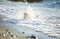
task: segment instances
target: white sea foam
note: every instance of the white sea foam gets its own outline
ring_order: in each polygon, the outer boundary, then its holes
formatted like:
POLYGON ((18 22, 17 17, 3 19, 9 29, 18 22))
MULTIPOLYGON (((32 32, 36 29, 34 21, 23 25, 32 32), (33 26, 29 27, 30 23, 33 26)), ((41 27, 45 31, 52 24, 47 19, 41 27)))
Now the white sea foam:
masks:
MULTIPOLYGON (((16 23, 16 25, 22 25, 26 27, 28 27, 38 31, 41 31, 44 33, 48 34, 48 35, 55 36, 59 37, 60 34, 59 33, 60 33, 60 28, 59 27, 60 27, 60 16, 59 15, 60 15, 60 9, 57 9, 57 8, 49 8, 45 6, 45 7, 41 7, 43 4, 38 7, 38 6, 34 6, 34 5, 37 5, 37 3, 34 4, 33 3, 28 6, 27 6, 23 4, 23 5, 20 5, 21 3, 20 4, 18 3, 18 4, 14 4, 14 6, 11 5, 11 4, 9 5, 8 4, 5 4, 0 6, 0 14, 4 15, 3 14, 6 15, 6 17, 8 17, 9 19, 8 19, 8 22, 16 22, 16 21, 19 21, 16 23), (29 17, 27 19, 24 19, 24 17, 23 14, 26 12, 28 14, 29 17), (39 16, 36 18, 37 15, 39 16), (2 9, 1 7, 3 7, 2 9), (14 21, 14 19, 16 20, 14 21), (16 6, 16 5, 18 5, 16 6), (53 35, 53 34, 55 34, 53 35), (8 5, 8 6, 7 5, 8 5)), ((4 20, 5 16, 1 17, 1 19, 3 18, 4 20), (3 17, 4 17, 4 18, 3 17)), ((1 16, 1 15, 0 15, 1 16)))

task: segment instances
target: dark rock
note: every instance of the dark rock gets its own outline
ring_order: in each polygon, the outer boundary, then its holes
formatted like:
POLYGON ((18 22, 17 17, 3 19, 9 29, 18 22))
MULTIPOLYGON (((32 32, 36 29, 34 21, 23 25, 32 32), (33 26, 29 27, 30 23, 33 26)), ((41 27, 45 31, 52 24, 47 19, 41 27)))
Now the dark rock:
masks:
POLYGON ((26 2, 26 1, 30 3, 35 2, 42 2, 44 0, 11 0, 9 1, 21 2, 26 2))
POLYGON ((11 37, 14 37, 14 35, 11 35, 11 37))
POLYGON ((31 38, 32 39, 36 39, 36 36, 32 35, 31 38))
POLYGON ((25 32, 22 32, 22 34, 25 34, 25 32))
POLYGON ((42 2, 44 0, 28 0, 26 1, 31 3, 32 2, 42 2))
POLYGON ((48 35, 50 36, 48 37, 57 38, 57 36, 52 36, 48 35))
POLYGON ((8 34, 11 34, 11 32, 8 32, 8 34))

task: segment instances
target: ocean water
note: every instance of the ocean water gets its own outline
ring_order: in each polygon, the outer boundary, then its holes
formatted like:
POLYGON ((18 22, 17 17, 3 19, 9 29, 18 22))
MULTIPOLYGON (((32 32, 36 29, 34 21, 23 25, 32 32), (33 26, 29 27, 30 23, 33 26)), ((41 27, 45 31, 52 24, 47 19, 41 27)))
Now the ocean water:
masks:
MULTIPOLYGON (((44 33, 44 34, 39 34, 39 33, 37 35, 39 35, 40 37, 39 39, 42 38, 43 39, 46 38, 46 39, 60 39, 60 1, 59 0, 56 1, 56 0, 53 1, 53 0, 47 1, 47 0, 43 1, 42 3, 27 3, 27 4, 26 3, 22 3, 22 2, 10 2, 9 0, 8 2, 0 2, 0 23, 4 24, 3 23, 11 26, 11 27, 14 27, 15 26, 15 29, 17 29, 18 31, 21 31, 21 30, 19 30, 19 26, 20 26, 20 29, 22 29, 22 31, 24 31, 24 29, 21 28, 22 25, 23 27, 28 27, 25 29, 25 32, 27 30, 27 32, 30 31, 30 35, 33 32, 37 31, 37 32, 41 32, 44 33), (24 19, 24 16, 23 15, 26 12, 28 14, 29 17, 27 17, 27 19, 24 19), (51 38, 47 36, 50 36, 54 38, 51 38), (30 28, 27 30, 27 28, 30 28), (32 29, 31 31, 30 29, 32 29), (42 35, 41 37, 40 35, 42 35), (35 31, 32 31, 35 30, 35 31), (45 34, 47 34, 45 35, 45 34), (16 26, 15 26, 16 25, 16 26)), ((35 34, 36 34, 36 33, 35 34)))

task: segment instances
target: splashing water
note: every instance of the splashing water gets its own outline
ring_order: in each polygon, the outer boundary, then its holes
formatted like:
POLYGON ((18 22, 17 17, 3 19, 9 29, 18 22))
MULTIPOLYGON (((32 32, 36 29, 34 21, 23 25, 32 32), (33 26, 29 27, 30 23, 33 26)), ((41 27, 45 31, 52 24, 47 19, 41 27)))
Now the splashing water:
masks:
POLYGON ((33 8, 28 4, 27 0, 25 0, 25 5, 26 5, 25 9, 25 13, 29 16, 27 17, 30 18, 32 20, 34 20, 36 16, 36 15, 33 8))
MULTIPOLYGON (((9 5, 8 3, 7 5, 2 5, 5 6, 1 9, 4 10, 5 9, 5 12, 3 11, 3 13, 7 14, 6 16, 8 16, 8 13, 9 13, 9 18, 11 18, 11 20, 8 20, 12 24, 13 22, 16 23, 17 25, 23 25, 23 26, 26 26, 30 28, 37 30, 37 31, 42 31, 43 33, 47 33, 49 35, 53 36, 53 34, 54 34, 54 36, 56 36, 59 37, 60 36, 60 34, 57 34, 60 33, 59 29, 60 30, 60 28, 58 29, 58 27, 60 27, 60 13, 59 13, 60 12, 60 9, 57 9, 57 8, 56 9, 55 8, 48 8, 45 6, 45 7, 40 7, 43 6, 43 4, 41 6, 40 3, 38 4, 37 3, 33 4, 33 7, 31 7, 32 4, 30 5, 26 1, 25 4, 22 3, 20 4, 19 3, 17 4, 15 3, 15 6, 14 6, 14 4, 12 3, 12 6, 9 5), (26 20, 24 21, 24 20, 21 21, 20 19, 22 18, 22 15, 20 15, 26 12, 28 14, 29 17, 27 17, 31 19, 30 21, 26 20), (38 12, 37 11, 39 11, 40 18, 39 18, 40 21, 37 20, 37 21, 34 21, 36 18, 35 17, 36 17, 36 15, 38 12), (15 20, 15 19, 19 19, 19 21, 15 20), (36 9, 37 11, 33 10, 36 9), (13 10, 10 10, 12 8, 13 10), (12 13, 15 13, 15 14, 12 14, 12 13), (10 16, 11 13, 12 15, 10 16), (58 30, 56 31, 57 28, 58 30), (17 6, 16 8, 15 6, 17 6), (8 11, 6 11, 7 9, 8 11), (14 19, 14 17, 16 18, 14 19), (33 20, 32 22, 31 20, 33 20), (10 12, 13 11, 13 12, 10 12), (37 5, 39 5, 37 6, 37 5), (6 7, 4 8, 4 7, 6 7), (19 7, 17 8, 17 7, 19 7), (36 8, 36 7, 38 7, 36 8), (18 12, 18 11, 20 11, 18 12), (19 5, 18 4, 19 4, 19 5), (23 4, 23 5, 22 4, 23 4), (8 6, 7 5, 8 5, 8 6), (22 5, 22 6, 21 5, 22 5), (35 5, 36 5, 36 6, 35 5), (9 7, 8 7, 9 6, 9 7), (13 8, 12 7, 13 7, 13 8), (8 9, 9 9, 9 10, 8 9), (21 18, 20 17, 21 17, 21 18), (59 19, 58 18, 59 18, 59 19), (18 23, 17 23, 18 22, 18 23), (56 32, 56 33, 55 32, 56 32), (54 33, 55 33, 55 34, 54 33)), ((0 11, 1 14, 1 11, 0 11)))

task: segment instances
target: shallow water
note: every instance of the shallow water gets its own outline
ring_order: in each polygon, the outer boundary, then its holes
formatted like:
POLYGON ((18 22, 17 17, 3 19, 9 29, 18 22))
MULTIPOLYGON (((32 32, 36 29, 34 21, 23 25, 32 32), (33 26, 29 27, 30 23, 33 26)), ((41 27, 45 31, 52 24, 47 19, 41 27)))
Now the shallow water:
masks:
POLYGON ((39 35, 40 38, 39 39, 41 38, 43 39, 46 38, 46 39, 59 39, 60 38, 60 4, 55 5, 51 3, 48 3, 48 2, 43 2, 43 3, 30 3, 26 5, 25 3, 18 2, 18 3, 17 2, 14 2, 14 3, 13 2, 7 2, 7 3, 6 2, 0 3, 0 14, 2 14, 0 15, 0 18, 2 18, 2 19, 0 19, 2 23, 4 23, 6 25, 6 24, 16 29, 16 30, 21 31, 21 32, 26 31, 26 33, 28 33, 28 34, 36 34, 36 35, 39 35), (27 19, 25 19, 23 18, 23 14, 24 12, 27 12, 29 16, 27 19), (52 37, 52 36, 56 36, 57 38, 50 38, 50 37, 48 37, 48 35, 52 37), (27 30, 27 28, 26 29, 23 29, 23 27, 28 27, 28 28, 31 28, 27 30), (40 34, 34 31, 42 32, 42 34, 40 34), (38 18, 35 17, 38 15, 38 18), (30 30, 30 29, 33 29, 33 30, 30 30), (21 26, 23 26, 22 28, 21 26), (20 29, 22 29, 22 31, 20 29), (43 33, 45 33, 44 35, 43 33), (46 33, 47 35, 45 35, 46 33), (40 35, 42 35, 41 37, 40 35), (20 28, 19 28, 20 25, 20 28), (34 33, 31 33, 34 32, 34 33), (5 16, 7 16, 5 17, 5 16), (17 25, 15 26, 15 25, 17 25), (47 3, 48 3, 48 4, 47 3), (59 8, 59 9, 58 8, 59 8), (2 16, 1 16, 2 15, 2 16), (4 16, 4 17, 3 16, 4 16), (26 30, 27 30, 27 31, 26 30), (29 33, 30 32, 30 33, 29 33), (45 37, 46 36, 46 37, 45 37))

